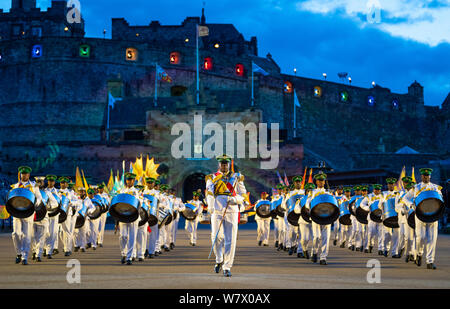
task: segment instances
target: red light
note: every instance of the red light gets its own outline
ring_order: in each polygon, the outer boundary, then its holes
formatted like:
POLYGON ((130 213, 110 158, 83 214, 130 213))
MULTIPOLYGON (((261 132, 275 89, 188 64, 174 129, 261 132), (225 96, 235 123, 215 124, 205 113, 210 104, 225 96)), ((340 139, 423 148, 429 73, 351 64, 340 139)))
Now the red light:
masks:
POLYGON ((244 66, 241 64, 237 64, 235 70, 236 75, 240 76, 244 76, 244 66))
POLYGON ((213 61, 212 58, 208 57, 204 59, 204 63, 203 68, 206 70, 212 70, 213 65, 213 61))
POLYGON ((180 58, 181 60, 180 53, 176 52, 172 52, 170 55, 170 63, 173 64, 180 64, 180 58))

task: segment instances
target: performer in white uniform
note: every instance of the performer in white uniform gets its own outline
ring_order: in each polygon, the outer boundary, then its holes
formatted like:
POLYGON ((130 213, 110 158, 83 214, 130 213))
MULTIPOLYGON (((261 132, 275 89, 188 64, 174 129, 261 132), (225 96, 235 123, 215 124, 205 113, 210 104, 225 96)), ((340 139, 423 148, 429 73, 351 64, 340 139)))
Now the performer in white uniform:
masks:
MULTIPOLYGON (((170 230, 169 225, 163 224, 165 225, 159 225, 159 244, 158 242, 159 248, 157 248, 165 251, 168 252, 170 251, 170 234, 169 236, 170 230)), ((159 195, 160 199, 159 208, 163 210, 167 213, 172 213, 173 211, 173 204, 167 193, 168 187, 168 185, 164 184, 163 183, 160 187, 161 191, 159 195)), ((161 253, 161 251, 158 252, 161 253)))
MULTIPOLYGON (((54 252, 56 241, 58 236, 59 224, 58 222, 59 218, 59 213, 54 216, 49 216, 49 222, 46 240, 45 241, 45 245, 44 256, 47 256, 48 259, 52 259, 52 254, 57 252, 54 252)), ((49 198, 49 202, 53 209, 57 209, 60 201, 61 197, 58 191, 55 187, 57 176, 53 175, 46 175, 47 183, 47 188, 44 190, 49 198)))
MULTIPOLYGON (((352 231, 352 229, 351 231, 352 225, 347 225, 339 224, 339 237, 338 237, 340 244, 340 248, 345 248, 346 244, 350 244, 350 239, 352 231)), ((343 190, 344 194, 339 201, 338 201, 340 205, 345 202, 349 201, 351 197, 351 188, 346 186, 343 190)))
MULTIPOLYGON (((136 257, 140 263, 141 262, 144 261, 147 242, 148 232, 148 222, 146 222, 140 226, 139 227, 140 216, 137 221, 138 221, 138 225, 136 237, 136 243, 134 247, 132 258, 132 262, 136 257)), ((144 202, 143 197, 144 186, 136 185, 135 186, 137 190, 138 188, 139 197, 140 195, 142 202, 143 200, 144 202)))
MULTIPOLYGON (((348 249, 354 251, 355 251, 355 247, 357 246, 358 234, 358 226, 359 222, 357 221, 356 216, 352 214, 351 217, 352 226, 351 227, 351 234, 348 245, 348 249)), ((362 198, 361 191, 361 186, 358 185, 353 187, 354 193, 355 194, 350 200, 354 200, 353 204, 355 204, 358 199, 362 198)), ((351 207, 350 203, 349 205, 349 209, 351 207)), ((353 210, 356 207, 352 207, 353 210)))
POLYGON ((285 237, 288 250, 290 256, 295 252, 299 253, 303 251, 301 247, 297 245, 298 241, 301 237, 299 237, 299 227, 293 225, 288 222, 287 217, 289 210, 287 207, 287 201, 293 196, 298 194, 301 195, 305 195, 305 191, 301 187, 302 180, 302 176, 298 175, 293 177, 293 189, 287 194, 283 204, 282 204, 285 210, 285 219, 286 233, 286 237, 285 237))
POLYGON ((76 204, 78 199, 74 191, 68 188, 69 184, 69 180, 68 177, 61 177, 59 178, 61 188, 60 188, 59 192, 61 196, 64 196, 69 199, 70 203, 69 202, 69 207, 67 211, 67 216, 66 220, 62 224, 62 231, 63 249, 65 253, 65 256, 69 256, 72 254, 74 234, 74 220, 76 220, 76 216, 74 216, 74 208, 76 208, 76 204))
POLYGON ((178 226, 181 212, 183 212, 185 208, 184 204, 180 198, 176 196, 176 192, 174 188, 169 189, 170 196, 173 200, 174 212, 174 216, 176 217, 171 225, 171 229, 170 238, 171 239, 170 248, 171 250, 175 248, 177 232, 178 230, 178 226))
MULTIPOLYGON (((259 246, 263 245, 264 246, 268 246, 269 241, 271 217, 265 218, 261 218, 256 212, 255 217, 255 221, 257 222, 257 241, 259 246)), ((266 192, 262 192, 261 195, 261 199, 259 200, 255 203, 255 207, 259 202, 264 201, 268 201, 269 194, 266 192)), ((256 211, 256 207, 255 210, 256 211)))
MULTIPOLYGON (((391 243, 390 248, 391 246, 392 256, 394 258, 400 258, 401 254, 402 248, 399 248, 399 228, 389 228, 383 225, 384 235, 384 248, 389 248, 389 242, 391 243)), ((392 199, 396 199, 399 193, 396 191, 394 186, 397 181, 397 178, 387 178, 386 181, 388 190, 382 192, 384 201, 384 207, 385 207, 388 200, 392 199)), ((383 210, 384 213, 384 208, 383 210)))
MULTIPOLYGON (((158 251, 157 244, 159 237, 159 232, 158 223, 148 227, 150 231, 147 237, 147 248, 145 257, 149 258, 153 258, 158 255, 158 251)), ((160 198, 159 193, 160 193, 159 188, 160 181, 151 177, 147 177, 145 180, 147 186, 145 190, 143 191, 143 195, 149 195, 153 196, 158 200, 156 208, 160 207, 159 206, 159 202, 160 198)), ((158 209, 155 210, 156 216, 158 213, 158 209)))
MULTIPOLYGON (((365 244, 364 253, 372 253, 373 247, 375 243, 375 238, 377 238, 378 244, 378 251, 385 251, 384 244, 384 231, 382 222, 377 222, 373 221, 369 214, 368 216, 368 238, 365 244)), ((361 202, 360 207, 370 213, 370 207, 375 201, 379 200, 379 208, 381 209, 384 201, 384 197, 381 193, 382 184, 374 184, 373 187, 373 193, 368 194, 361 202)))
POLYGON ((193 191, 193 199, 187 202, 195 207, 194 213, 198 216, 193 220, 186 220, 185 223, 185 229, 187 232, 189 236, 190 244, 192 246, 196 246, 197 236, 197 229, 198 223, 200 219, 200 215, 203 211, 203 204, 200 200, 200 195, 197 191, 193 191))
MULTIPOLYGON (((103 247, 104 232, 105 230, 107 216, 107 212, 106 212, 101 215, 99 225, 98 244, 99 247, 103 247)), ((111 201, 111 199, 108 193, 104 192, 105 185, 103 184, 99 184, 98 187, 98 194, 105 199, 106 203, 109 205, 111 201)))
POLYGON ((238 227, 238 218, 239 212, 243 212, 245 209, 244 203, 247 192, 244 183, 244 176, 238 173, 231 173, 230 168, 231 157, 224 155, 217 158, 219 162, 219 171, 213 174, 206 176, 206 185, 208 210, 212 213, 211 222, 211 237, 216 258, 215 272, 218 273, 222 267, 224 277, 231 277, 231 270, 234 260, 238 227), (215 239, 220 229, 223 229, 223 238, 215 239))
MULTIPOLYGON (((275 247, 278 251, 282 249, 283 237, 282 239, 283 233, 283 226, 284 222, 274 211, 274 215, 272 217, 274 225, 274 229, 275 247)), ((276 194, 272 195, 271 203, 277 200, 282 197, 282 190, 284 186, 282 184, 278 184, 276 187, 276 194)))
POLYGON ((411 176, 406 176, 402 178, 402 180, 404 189, 398 194, 396 201, 396 212, 398 213, 399 229, 399 242, 398 246, 400 249, 404 248, 405 254, 405 262, 407 263, 410 261, 415 262, 417 257, 416 244, 415 229, 409 226, 408 221, 408 214, 411 208, 414 201, 414 188, 415 184, 411 176))
MULTIPOLYGON (((19 218, 13 217, 13 227, 12 238, 15 249, 17 256, 15 261, 17 265, 21 261, 23 265, 28 265, 28 255, 30 250, 32 235, 32 230, 34 217, 34 213, 32 215, 26 218, 19 218)), ((24 188, 32 191, 36 198, 36 202, 35 204, 39 205, 42 199, 39 189, 36 185, 36 183, 29 180, 32 169, 27 166, 21 166, 18 170, 20 174, 20 181, 12 186, 12 189, 20 188, 24 188)))
MULTIPOLYGON (((100 218, 93 219, 93 218, 88 217, 87 223, 89 224, 89 233, 87 236, 88 248, 93 248, 91 249, 96 250, 99 231, 100 218)), ((95 190, 93 188, 89 188, 87 191, 88 197, 85 201, 85 206, 87 202, 87 199, 89 199, 90 205, 88 208, 92 212, 99 206, 97 206, 92 203, 92 199, 93 199, 95 194, 95 190)))
MULTIPOLYGON (((312 229, 312 225, 311 220, 307 221, 300 215, 299 221, 300 239, 300 245, 298 246, 297 255, 298 258, 304 258, 309 259, 310 257, 309 250, 312 249, 312 242, 313 238, 312 229)), ((306 199, 310 196, 311 192, 317 187, 312 183, 307 183, 304 187, 306 199)), ((301 202, 304 199, 297 201, 294 210, 295 214, 301 214, 301 202)))
MULTIPOLYGON (((45 216, 42 220, 38 221, 36 217, 36 211, 34 215, 32 237, 31 248, 32 256, 32 260, 36 260, 36 262, 42 262, 42 255, 44 248, 46 236, 48 228, 48 215, 46 210, 45 216)), ((44 190, 44 183, 45 177, 35 177, 36 181, 36 188, 39 188, 39 190, 44 190)))

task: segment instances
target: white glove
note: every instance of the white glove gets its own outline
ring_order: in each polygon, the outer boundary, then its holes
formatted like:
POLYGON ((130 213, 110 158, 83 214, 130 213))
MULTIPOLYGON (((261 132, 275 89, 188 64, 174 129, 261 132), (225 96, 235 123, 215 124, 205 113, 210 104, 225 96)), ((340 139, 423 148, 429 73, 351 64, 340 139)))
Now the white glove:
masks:
POLYGON ((244 202, 244 198, 242 196, 238 195, 232 197, 228 197, 228 203, 231 205, 235 205, 242 204, 244 202))

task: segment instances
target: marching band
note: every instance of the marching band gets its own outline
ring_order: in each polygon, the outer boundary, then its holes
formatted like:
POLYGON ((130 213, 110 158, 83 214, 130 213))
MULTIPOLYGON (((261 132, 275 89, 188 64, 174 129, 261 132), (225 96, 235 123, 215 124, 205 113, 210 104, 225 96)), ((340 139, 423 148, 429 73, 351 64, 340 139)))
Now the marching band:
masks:
POLYGON ((8 195, 6 208, 13 218, 12 238, 16 254, 15 263, 27 265, 30 252, 34 261, 41 262, 43 257, 50 259, 58 252, 58 239, 62 244, 64 255, 69 256, 74 252, 92 250, 103 247, 105 225, 108 212, 117 221, 119 232, 120 262, 131 266, 136 259, 142 263, 145 258, 152 259, 175 248, 179 220, 182 215, 186 220, 185 226, 191 246, 196 246, 198 222, 211 224, 211 251, 215 256, 214 272, 219 273, 222 269, 224 277, 230 277, 236 250, 238 224, 247 221, 245 212, 255 211, 258 246, 269 246, 270 223, 274 221, 275 249, 326 266, 331 240, 334 246, 370 255, 375 248, 379 255, 400 258, 404 255, 406 263, 412 262, 421 267, 423 257, 428 269, 437 269, 434 263, 438 230, 438 220, 445 208, 440 187, 430 182, 431 168, 420 169, 421 181, 418 185, 408 176, 401 178, 402 190, 396 191, 397 178, 386 179, 387 190, 382 192, 383 184, 373 184, 371 194, 367 185, 358 185, 351 187, 338 187, 334 192, 324 187, 328 176, 321 171, 314 176, 315 183, 303 183, 303 176, 295 176, 291 187, 279 184, 271 198, 267 192, 261 192, 261 197, 253 206, 249 201, 243 175, 232 170, 229 156, 217 156, 218 172, 206 176, 205 200, 199 191, 193 191, 193 199, 183 203, 174 190, 156 178, 145 177, 145 187, 136 184, 136 174, 124 173, 125 185, 112 196, 105 191, 105 185, 75 188, 68 177, 46 176, 48 186, 44 186, 44 177, 36 177, 36 182, 30 181, 31 167, 19 166, 19 182, 13 185, 8 195), (58 190, 55 185, 57 181, 61 184, 58 190))

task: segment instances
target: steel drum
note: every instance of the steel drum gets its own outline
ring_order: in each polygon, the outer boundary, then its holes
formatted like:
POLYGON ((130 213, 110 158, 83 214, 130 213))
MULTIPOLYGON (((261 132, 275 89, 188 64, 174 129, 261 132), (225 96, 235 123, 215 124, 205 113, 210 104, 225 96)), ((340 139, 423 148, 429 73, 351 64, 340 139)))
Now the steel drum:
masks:
POLYGON ((34 194, 31 190, 23 188, 17 188, 12 190, 8 194, 6 204, 6 209, 9 214, 14 217, 19 218, 27 218, 34 214, 35 210, 35 206, 36 198, 34 194))
POLYGON ((271 215, 271 205, 270 201, 266 200, 262 200, 255 205, 257 215, 262 218, 269 218, 271 215))
POLYGON ((356 196, 351 197, 350 201, 349 202, 349 210, 352 215, 356 216, 355 209, 356 209, 355 204, 357 200, 357 199, 361 197, 360 195, 356 196))
POLYGON ((187 203, 185 205, 185 210, 181 213, 183 217, 187 220, 191 221, 196 219, 197 217, 196 208, 193 204, 187 203))
POLYGON ((134 196, 130 194, 117 194, 112 200, 109 212, 111 216, 121 222, 126 223, 130 223, 136 221, 139 217, 139 211, 140 203, 138 199, 134 196))
POLYGON ((169 225, 174 219, 173 212, 173 201, 169 199, 169 215, 165 224, 165 225, 169 225))
POLYGON ((158 200, 155 196, 151 195, 144 195, 144 201, 149 204, 148 218, 148 222, 149 226, 153 226, 157 224, 158 224, 158 220, 157 209, 158 200))
POLYGON ((104 206, 103 201, 103 200, 96 199, 95 196, 91 201, 94 206, 94 209, 87 213, 88 217, 92 220, 95 220, 99 218, 102 214, 102 210, 104 206))
POLYGON ((436 221, 440 219, 443 215, 445 211, 445 205, 443 200, 439 193, 436 191, 427 190, 420 193, 415 199, 416 210, 415 210, 417 218, 423 222, 427 223, 431 223, 436 221))
POLYGON ((318 224, 324 225, 331 224, 339 218, 340 211, 335 197, 329 194, 321 194, 314 198, 311 202, 310 214, 312 221, 318 224))
POLYGON ((395 198, 390 198, 384 203, 383 224, 385 226, 389 228, 399 228, 398 219, 398 214, 395 210, 395 198))
POLYGON ((339 219, 339 223, 343 225, 352 225, 351 218, 351 214, 349 210, 349 201, 345 201, 339 205, 340 213, 339 219))
POLYGON ((44 190, 40 190, 41 195, 42 199, 39 205, 35 206, 35 216, 34 220, 35 222, 39 222, 43 220, 45 217, 47 213, 47 209, 48 197, 44 190))
POLYGON ((362 224, 368 224, 368 219, 369 211, 364 210, 361 206, 361 202, 365 198, 361 197, 355 202, 356 211, 355 209, 355 214, 357 221, 361 223, 362 224))
POLYGON ((147 223, 149 219, 149 208, 150 208, 148 204, 146 203, 142 203, 140 208, 139 209, 140 221, 139 219, 138 226, 142 226, 146 224, 144 223, 147 223))
POLYGON ((281 208, 281 206, 283 199, 284 198, 280 197, 279 198, 273 201, 272 200, 272 205, 271 209, 277 216, 284 217, 284 212, 281 208))
POLYGON ((297 194, 292 196, 288 199, 287 204, 288 209, 287 210, 288 212, 287 219, 290 224, 294 226, 298 226, 298 221, 300 217, 300 214, 296 214, 294 211, 295 207, 297 201, 302 199, 305 195, 301 194, 297 194))
POLYGON ((65 196, 63 195, 61 198, 61 206, 58 219, 58 223, 64 223, 66 220, 68 215, 69 209, 70 200, 65 196))
POLYGON ((239 225, 242 225, 247 223, 248 221, 248 213, 240 213, 239 220, 239 225))
POLYGON ((203 212, 202 212, 199 217, 199 223, 202 224, 211 224, 211 214, 203 212))
POLYGON ((52 194, 55 199, 57 203, 57 206, 53 204, 51 199, 49 198, 47 205, 48 216, 50 217, 54 217, 58 215, 59 215, 62 204, 61 205, 62 201, 61 199, 56 193, 52 193, 52 194))
POLYGON ((408 225, 413 229, 415 229, 415 220, 416 212, 415 210, 411 208, 408 213, 407 220, 408 225))
POLYGON ((83 204, 82 209, 80 209, 76 215, 77 216, 76 219, 75 228, 77 228, 78 229, 83 227, 85 223, 86 219, 86 215, 87 209, 85 205, 84 206, 83 204))
POLYGON ((107 204, 105 200, 101 195, 97 194, 98 195, 94 195, 94 199, 98 201, 100 205, 100 210, 101 214, 102 214, 106 212, 107 204))
POLYGON ((375 222, 377 223, 381 223, 383 221, 382 218, 382 212, 381 205, 379 200, 375 200, 370 206, 370 219, 375 222))
POLYGON ((161 228, 161 226, 166 225, 167 225, 167 220, 168 222, 169 218, 171 215, 169 210, 164 210, 166 209, 159 208, 158 211, 158 228, 161 228))
POLYGON ((310 213, 309 209, 306 208, 306 204, 308 197, 309 196, 305 196, 297 203, 300 203, 301 211, 301 216, 305 222, 306 221, 307 223, 311 223, 310 213))

